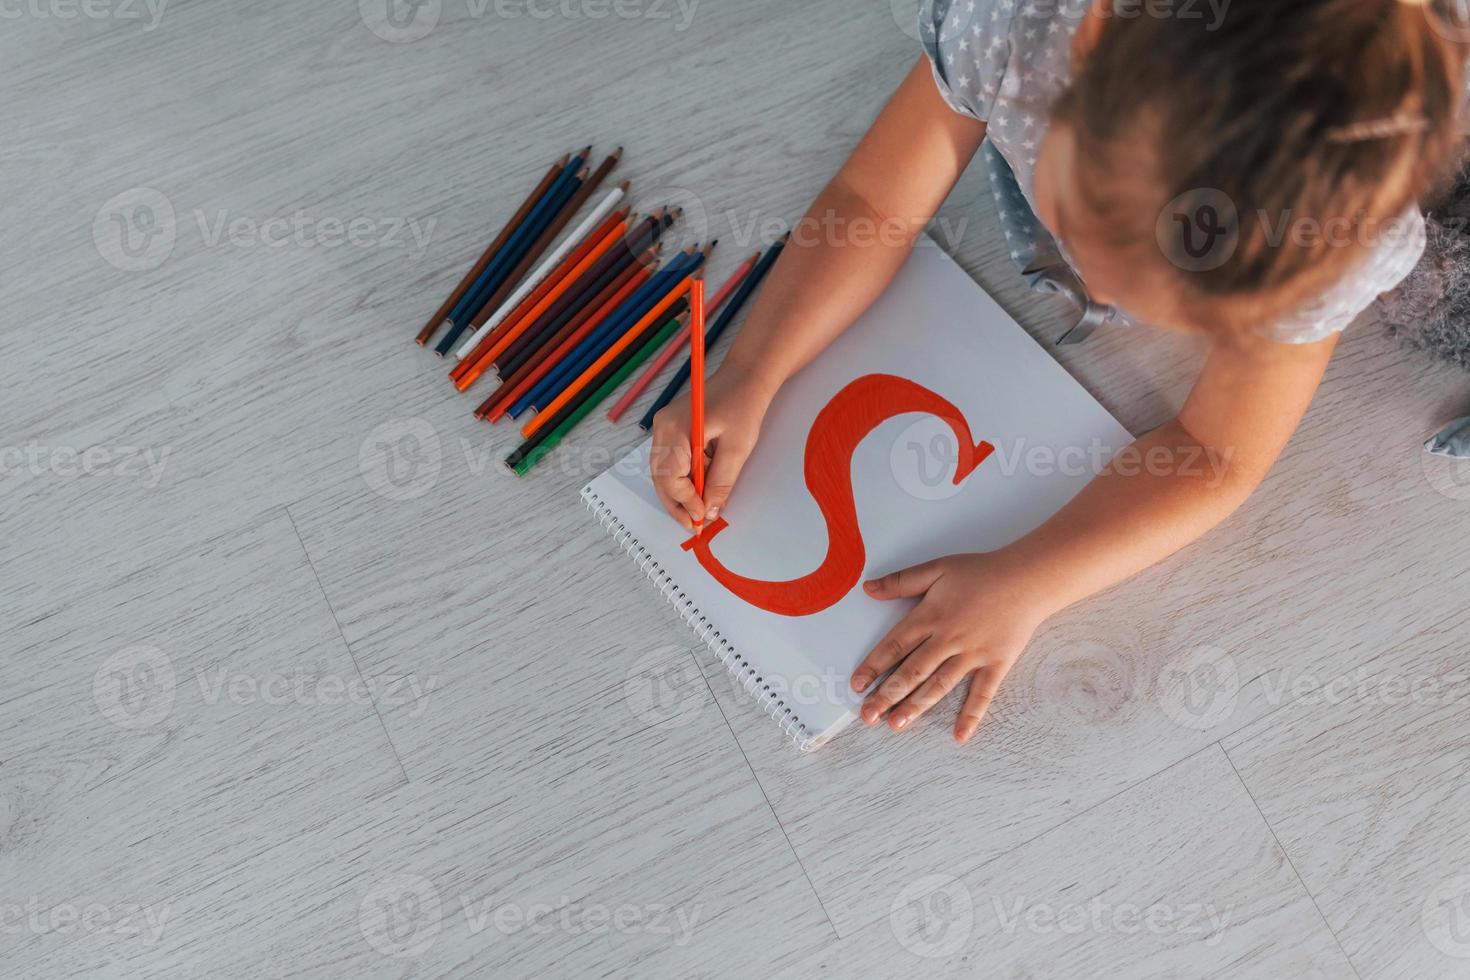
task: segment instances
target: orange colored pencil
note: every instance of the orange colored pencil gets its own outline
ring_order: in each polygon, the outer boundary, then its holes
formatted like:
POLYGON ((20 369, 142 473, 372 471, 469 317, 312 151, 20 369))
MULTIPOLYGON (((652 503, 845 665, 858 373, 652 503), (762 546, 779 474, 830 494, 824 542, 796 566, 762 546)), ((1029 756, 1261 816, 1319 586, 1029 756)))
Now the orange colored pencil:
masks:
POLYGON ((691 284, 691 320, 690 325, 691 359, 691 398, 692 402, 691 435, 692 470, 694 487, 697 495, 703 499, 705 484, 705 407, 704 403, 705 361, 705 312, 703 275, 698 275, 691 284))
POLYGON ((571 350, 600 325, 630 296, 653 275, 651 255, 648 262, 640 260, 634 276, 600 307, 572 334, 568 336, 534 367, 519 378, 512 378, 483 404, 478 414, 492 422, 498 421, 510 406, 559 363, 571 350))
POLYGON ((591 251, 558 282, 550 289, 536 305, 526 310, 513 323, 508 319, 497 339, 486 338, 488 344, 483 353, 473 352, 470 366, 465 369, 466 373, 477 366, 483 367, 489 364, 518 337, 541 317, 543 313, 569 289, 580 280, 584 273, 610 249, 621 241, 626 227, 622 222, 607 232, 591 251))
POLYGON ((416 336, 415 341, 420 346, 427 344, 449 313, 489 264, 514 231, 518 227, 565 167, 570 157, 565 154, 560 160, 553 164, 541 181, 493 241, 455 289, 416 336))
MULTIPOLYGON (((610 296, 615 294, 637 270, 637 262, 630 262, 624 270, 593 297, 583 300, 581 306, 562 329, 564 331, 574 329, 579 325, 610 296)), ((457 388, 461 391, 467 390, 483 373, 493 369, 498 376, 501 371, 488 359, 482 359, 475 365, 474 369, 455 382, 457 388)), ((519 367, 516 374, 507 373, 500 378, 504 382, 509 382, 512 376, 519 377, 519 367)))
POLYGON ((522 436, 528 438, 547 422, 569 401, 575 396, 650 325, 661 316, 680 298, 689 292, 692 279, 685 278, 642 318, 630 328, 605 352, 546 406, 538 411, 522 430, 522 436))
MULTIPOLYGON (((585 337, 596 325, 588 323, 606 308, 608 302, 620 296, 626 297, 637 284, 629 288, 629 281, 637 278, 639 283, 646 280, 657 260, 661 246, 655 245, 642 253, 611 283, 553 335, 540 341, 536 350, 520 362, 513 370, 501 374, 503 393, 507 394, 516 389, 527 376, 536 371, 537 380, 546 372, 540 368, 543 363, 554 356, 558 360, 565 341, 570 337, 585 337)), ((546 365, 548 371, 554 365, 546 365)))
MULTIPOLYGON (((609 420, 616 423, 670 361, 683 349, 688 340, 690 327, 687 322, 670 340, 664 350, 654 359, 643 373, 608 413, 609 420)), ((724 283, 710 301, 705 311, 706 318, 715 313, 741 283, 758 261, 761 253, 757 252, 738 268, 724 283)))
POLYGON ((522 316, 535 307, 553 290, 595 249, 599 246, 606 236, 624 226, 629 211, 622 209, 611 214, 574 249, 523 301, 464 358, 450 372, 451 379, 457 380, 470 370, 495 343, 500 337, 504 329, 515 324, 522 316))

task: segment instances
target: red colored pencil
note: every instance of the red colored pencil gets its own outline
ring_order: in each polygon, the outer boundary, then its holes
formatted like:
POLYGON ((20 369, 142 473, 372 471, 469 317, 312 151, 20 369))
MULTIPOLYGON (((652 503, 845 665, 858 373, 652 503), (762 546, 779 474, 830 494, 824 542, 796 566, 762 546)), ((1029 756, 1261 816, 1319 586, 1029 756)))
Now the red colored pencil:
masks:
POLYGON ((554 347, 547 346, 549 351, 534 367, 523 365, 524 374, 519 379, 512 377, 482 404, 476 414, 494 423, 502 418, 508 408, 537 382, 560 363, 563 357, 600 325, 635 291, 643 285, 652 275, 656 252, 651 248, 636 264, 638 269, 626 283, 573 332, 554 347))
POLYGON ((684 279, 668 293, 636 323, 632 326, 575 379, 568 384, 558 395, 535 415, 521 430, 523 437, 529 438, 551 420, 560 409, 579 394, 587 384, 652 324, 665 314, 677 301, 688 293, 692 284, 691 280, 684 279))
POLYGON ((450 373, 450 377, 456 380, 471 368, 477 360, 497 342, 507 328, 536 306, 594 249, 610 231, 621 226, 628 215, 627 209, 620 209, 611 214, 595 229, 542 280, 540 284, 494 327, 450 373))
MULTIPOLYGON (((690 328, 687 322, 670 340, 664 350, 653 360, 645 371, 616 403, 608 413, 609 421, 617 422, 674 357, 683 349, 688 340, 690 328)), ((705 311, 706 318, 714 314, 737 288, 757 262, 760 256, 758 251, 738 268, 717 291, 705 311)))
POLYGON ((703 274, 698 274, 692 283, 690 336, 691 348, 691 391, 692 405, 691 444, 693 483, 697 495, 703 499, 705 484, 705 416, 704 393, 705 355, 705 303, 703 274))

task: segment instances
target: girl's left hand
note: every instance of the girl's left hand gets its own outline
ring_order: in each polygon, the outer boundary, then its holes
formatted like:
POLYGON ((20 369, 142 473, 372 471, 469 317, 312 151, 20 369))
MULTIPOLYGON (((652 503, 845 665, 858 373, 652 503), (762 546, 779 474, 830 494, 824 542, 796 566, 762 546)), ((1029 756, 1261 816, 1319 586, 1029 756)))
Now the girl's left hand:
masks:
POLYGON ((866 595, 883 600, 922 596, 920 603, 892 629, 855 670, 850 681, 854 691, 862 692, 887 670, 897 668, 863 703, 860 716, 870 725, 887 715, 891 729, 903 730, 968 677, 971 684, 953 731, 957 742, 964 743, 973 735, 1003 680, 1046 615, 1036 586, 1007 568, 999 553, 951 555, 863 583, 866 595))

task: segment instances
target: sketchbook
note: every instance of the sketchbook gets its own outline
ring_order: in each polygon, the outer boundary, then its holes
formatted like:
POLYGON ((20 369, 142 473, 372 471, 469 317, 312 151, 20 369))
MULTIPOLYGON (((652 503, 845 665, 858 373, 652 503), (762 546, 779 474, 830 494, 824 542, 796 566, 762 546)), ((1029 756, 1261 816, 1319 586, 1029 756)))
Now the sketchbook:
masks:
POLYGON ((1079 491, 1132 436, 942 251, 927 238, 917 247, 885 293, 829 349, 785 385, 770 408, 759 443, 720 517, 695 540, 662 509, 648 476, 649 441, 634 450, 583 489, 583 498, 603 525, 728 669, 732 677, 804 751, 820 747, 853 720, 863 697, 849 690, 849 674, 916 600, 878 601, 862 592, 862 580, 948 554, 995 550, 1037 527, 1079 491))

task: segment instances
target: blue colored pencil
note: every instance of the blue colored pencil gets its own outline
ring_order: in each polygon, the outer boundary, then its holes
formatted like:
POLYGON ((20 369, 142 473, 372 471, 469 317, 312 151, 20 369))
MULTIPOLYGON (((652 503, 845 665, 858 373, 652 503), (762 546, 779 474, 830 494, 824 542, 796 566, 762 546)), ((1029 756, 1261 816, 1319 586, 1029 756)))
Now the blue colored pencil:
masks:
POLYGON ((683 259, 677 259, 648 284, 653 287, 641 302, 628 309, 623 316, 605 323, 575 349, 545 378, 519 401, 517 406, 523 413, 526 407, 539 407, 549 404, 594 361, 705 261, 707 252, 699 251, 683 259))
POLYGON ((512 235, 496 256, 447 317, 452 327, 436 347, 436 354, 444 355, 464 332, 474 315, 498 287, 529 246, 552 220, 575 192, 581 181, 579 173, 586 158, 580 153, 569 161, 556 181, 512 235))
MULTIPOLYGON (((705 346, 708 350, 719 338, 754 292, 779 256, 789 239, 789 231, 768 250, 729 302, 722 314, 706 332, 705 346)), ((639 426, 646 431, 651 430, 654 416, 675 398, 692 373, 691 362, 688 358, 640 421, 639 426)))
POLYGON ((598 328, 570 351, 534 386, 514 402, 507 414, 517 417, 532 405, 532 397, 538 397, 553 385, 564 384, 568 377, 566 369, 571 360, 586 350, 588 343, 605 331, 625 330, 662 298, 677 280, 678 271, 692 261, 693 256, 686 252, 676 256, 663 268, 656 272, 605 318, 598 328))

